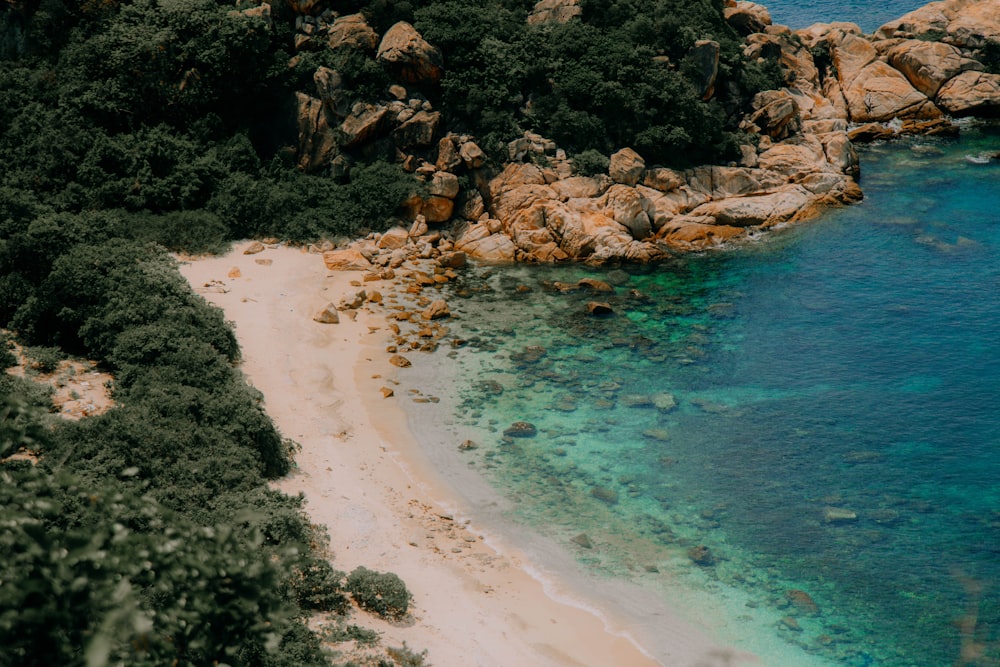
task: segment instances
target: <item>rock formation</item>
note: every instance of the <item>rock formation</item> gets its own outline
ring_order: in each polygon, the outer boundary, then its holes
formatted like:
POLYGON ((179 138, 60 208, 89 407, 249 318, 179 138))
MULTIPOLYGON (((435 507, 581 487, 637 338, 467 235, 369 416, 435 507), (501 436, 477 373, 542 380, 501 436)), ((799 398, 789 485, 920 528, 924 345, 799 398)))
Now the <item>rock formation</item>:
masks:
MULTIPOLYGON (((766 9, 755 3, 729 0, 724 16, 746 38, 744 54, 749 61, 778 54, 786 85, 756 95, 741 127, 758 139, 741 147, 739 163, 679 170, 648 164, 628 146, 613 154, 606 174, 577 175, 572 159, 553 142, 530 131, 508 143, 504 164, 492 165, 472 137, 447 133, 442 116, 422 97, 397 83, 388 89, 385 101, 362 103, 347 99, 338 72, 320 67, 314 78, 319 99, 299 93, 299 166, 314 171, 386 143, 408 171, 425 184, 406 203, 401 228, 387 232, 368 256, 328 256, 328 262, 362 267, 371 260, 398 267, 402 256, 470 258, 488 262, 532 261, 649 262, 679 251, 700 250, 755 235, 756 231, 809 218, 825 208, 860 200, 858 157, 852 142, 893 137, 900 133, 957 133, 951 116, 1000 114, 1000 75, 989 73, 982 62, 985 44, 1000 42, 1000 0, 943 0, 901 17, 868 36, 851 23, 817 24, 797 32, 772 23, 766 9)), ((408 23, 397 23, 378 39, 377 58, 404 84, 433 85, 443 75, 443 56, 408 23)), ((316 24, 331 48, 374 49, 377 37, 360 15, 337 17, 329 13, 316 24)), ((717 71, 718 44, 705 41, 689 54, 703 75, 698 83, 706 99, 711 97, 717 71)), ((576 0, 541 0, 528 19, 534 23, 570 21, 582 12, 576 0)))

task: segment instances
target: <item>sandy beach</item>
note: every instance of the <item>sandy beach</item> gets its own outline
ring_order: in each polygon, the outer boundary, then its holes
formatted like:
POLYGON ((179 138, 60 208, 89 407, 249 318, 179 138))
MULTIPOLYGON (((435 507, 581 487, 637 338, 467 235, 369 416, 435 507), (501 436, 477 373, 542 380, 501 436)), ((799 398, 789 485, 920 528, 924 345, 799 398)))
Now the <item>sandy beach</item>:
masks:
MULTIPOLYGON (((379 630, 384 646, 406 645, 415 652, 426 651, 426 662, 433 665, 525 666, 530 665, 702 666, 732 664, 704 635, 678 620, 657 619, 655 652, 644 650, 626 625, 598 610, 579 592, 547 573, 543 578, 521 552, 464 513, 460 502, 434 473, 418 449, 396 397, 383 398, 382 387, 394 387, 394 370, 385 350, 390 334, 383 310, 360 309, 355 320, 343 313, 338 324, 319 324, 311 318, 322 307, 360 289, 361 272, 328 272, 320 254, 274 245, 257 254, 244 254, 245 242, 225 256, 182 261, 181 271, 198 293, 222 309, 233 324, 243 352, 243 370, 249 382, 264 394, 265 408, 283 435, 299 443, 295 472, 276 484, 284 493, 304 495, 311 520, 328 528, 333 566, 347 572, 360 565, 400 575, 414 595, 409 622, 390 625, 357 612, 351 621, 379 630)), ((395 288, 386 281, 364 285, 388 293, 395 288)))

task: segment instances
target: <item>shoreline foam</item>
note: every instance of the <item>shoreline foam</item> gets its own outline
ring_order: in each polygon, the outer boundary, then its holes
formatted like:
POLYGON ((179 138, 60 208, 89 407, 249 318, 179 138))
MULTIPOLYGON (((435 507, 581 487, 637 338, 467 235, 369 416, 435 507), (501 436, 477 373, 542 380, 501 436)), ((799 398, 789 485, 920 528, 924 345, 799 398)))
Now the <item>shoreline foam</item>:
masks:
MULTIPOLYGON (((405 643, 416 651, 427 649, 431 664, 524 665, 663 665, 644 652, 617 620, 599 614, 553 573, 540 573, 525 556, 499 535, 486 536, 472 519, 461 518, 462 502, 450 494, 421 453, 398 406, 383 400, 377 389, 393 369, 385 360, 386 325, 380 316, 360 312, 356 321, 343 316, 340 324, 320 325, 311 320, 314 311, 350 292, 360 273, 329 273, 318 254, 276 246, 259 255, 244 255, 242 243, 227 255, 183 264, 181 273, 232 321, 243 352, 243 369, 248 381, 265 395, 265 407, 283 435, 300 443, 295 472, 276 484, 284 493, 305 493, 307 511, 313 522, 328 527, 335 568, 349 570, 359 565, 399 573, 413 593, 412 625, 379 627, 386 647, 405 643)), ((672 666, 703 664, 718 647, 678 618, 657 619, 658 632, 677 639, 668 657, 672 666)))

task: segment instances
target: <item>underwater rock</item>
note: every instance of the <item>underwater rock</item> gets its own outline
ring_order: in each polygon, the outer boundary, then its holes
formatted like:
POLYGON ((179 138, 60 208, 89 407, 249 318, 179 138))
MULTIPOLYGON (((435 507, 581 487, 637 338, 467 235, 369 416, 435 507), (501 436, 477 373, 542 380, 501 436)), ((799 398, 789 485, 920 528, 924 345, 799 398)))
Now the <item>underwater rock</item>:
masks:
POLYGON ((786 597, 795 608, 804 613, 811 614, 818 614, 820 610, 817 604, 807 592, 797 589, 791 589, 786 592, 786 597))
POLYGON ((589 536, 584 533, 582 533, 570 539, 571 543, 572 542, 583 548, 588 549, 593 549, 593 544, 589 536))
POLYGON ((673 395, 669 393, 659 393, 653 395, 651 400, 655 407, 665 412, 669 412, 677 407, 676 401, 673 395))
POLYGON ((591 496, 592 496, 608 504, 616 504, 618 501, 618 492, 612 489, 606 487, 596 486, 591 489, 591 496))
POLYGON ((858 516, 856 512, 845 508, 827 507, 824 511, 824 519, 826 523, 835 524, 840 524, 856 522, 858 520, 858 516))
POLYGON ((471 440, 466 440, 457 447, 461 451, 468 451, 477 448, 477 444, 471 440))
POLYGON ((688 549, 687 554, 691 561, 700 566, 711 566, 715 564, 715 558, 709 547, 702 545, 698 545, 688 549))
POLYGON ((523 421, 519 421, 513 423, 503 431, 504 436, 514 438, 525 438, 537 436, 537 430, 536 426, 528 422, 523 421))
POLYGON ((606 302, 593 302, 593 301, 586 304, 586 310, 587 314, 597 316, 609 315, 613 313, 613 310, 610 304, 606 302))
POLYGON ((622 396, 620 400, 623 406, 635 408, 646 408, 653 407, 654 403, 651 397, 641 394, 628 394, 622 396))

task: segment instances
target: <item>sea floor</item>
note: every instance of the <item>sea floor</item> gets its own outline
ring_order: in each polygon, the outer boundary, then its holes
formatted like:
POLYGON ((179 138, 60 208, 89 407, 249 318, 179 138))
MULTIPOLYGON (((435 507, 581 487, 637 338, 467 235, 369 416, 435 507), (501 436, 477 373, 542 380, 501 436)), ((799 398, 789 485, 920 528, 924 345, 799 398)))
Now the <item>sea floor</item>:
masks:
POLYGON ((657 605, 674 610, 715 633, 735 653, 718 664, 735 664, 738 652, 754 653, 766 665, 902 665, 993 664, 956 661, 964 650, 1000 659, 1000 405, 1000 160, 1000 133, 996 126, 970 126, 961 140, 915 139, 865 148, 862 159, 865 202, 783 230, 753 245, 679 259, 653 267, 474 267, 448 293, 455 344, 415 358, 402 383, 440 401, 408 404, 410 423, 427 454, 478 516, 534 554, 542 572, 556 568, 594 594, 596 604, 633 618, 638 635, 668 656, 669 638, 656 639, 657 605), (584 278, 604 280, 612 292, 558 289, 584 278), (606 318, 585 315, 585 304, 607 301, 615 312, 606 318))

